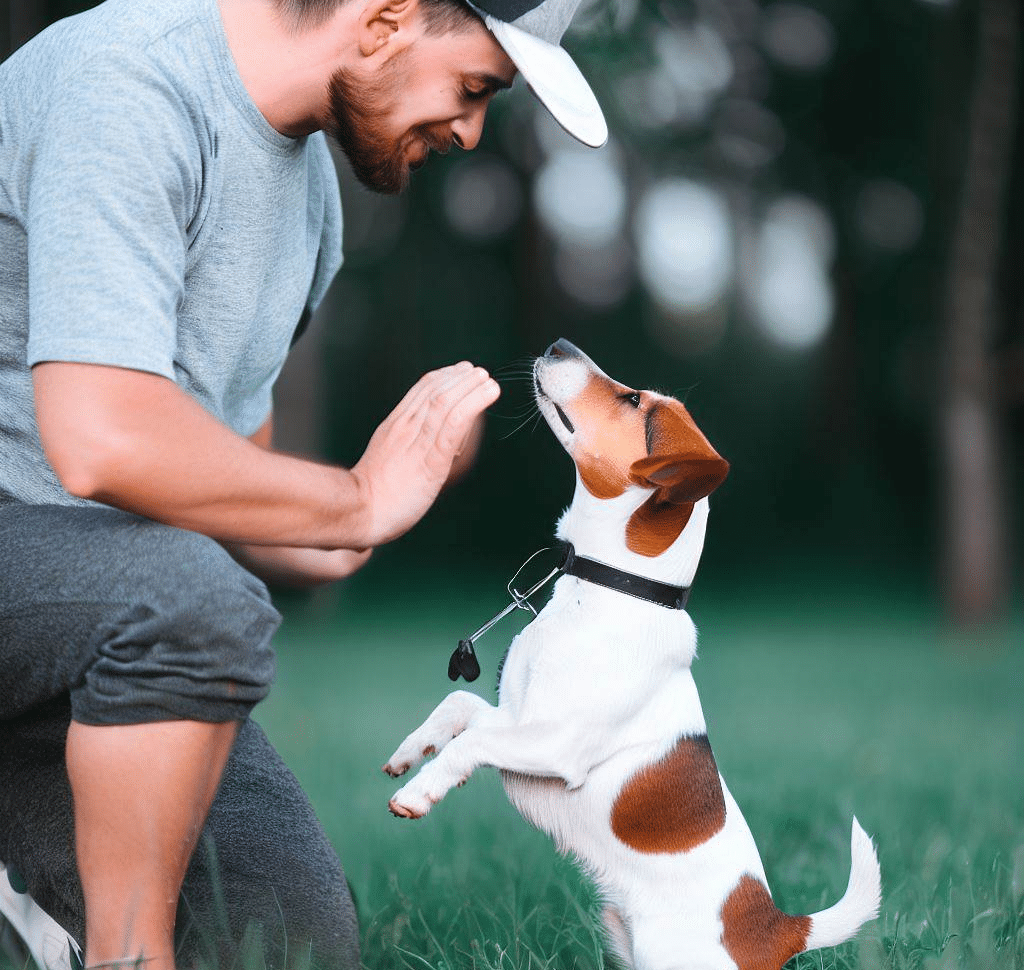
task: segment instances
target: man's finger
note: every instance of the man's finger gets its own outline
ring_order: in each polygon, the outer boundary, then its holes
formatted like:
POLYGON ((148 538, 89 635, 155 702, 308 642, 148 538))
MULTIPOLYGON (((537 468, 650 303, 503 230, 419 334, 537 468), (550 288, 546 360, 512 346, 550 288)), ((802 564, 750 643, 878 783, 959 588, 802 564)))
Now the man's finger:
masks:
MULTIPOLYGON (((462 388, 463 393, 451 401, 442 419, 437 424, 436 434, 431 435, 434 446, 428 454, 428 460, 436 472, 446 477, 474 422, 485 409, 495 402, 500 394, 500 388, 494 380, 488 376, 479 384, 462 388)), ((429 423, 434 423, 429 421, 424 426, 425 438, 429 423)))
POLYGON ((483 368, 476 368, 465 374, 432 397, 426 406, 421 432, 421 439, 428 448, 440 446, 446 452, 454 453, 459 447, 475 417, 496 400, 501 391, 498 385, 483 368), (443 443, 439 438, 443 435, 443 443))
POLYGON ((392 415, 397 416, 418 411, 422 405, 426 401, 437 391, 438 387, 447 386, 473 370, 473 365, 467 361, 461 361, 455 364, 428 372, 418 379, 392 411, 392 415))

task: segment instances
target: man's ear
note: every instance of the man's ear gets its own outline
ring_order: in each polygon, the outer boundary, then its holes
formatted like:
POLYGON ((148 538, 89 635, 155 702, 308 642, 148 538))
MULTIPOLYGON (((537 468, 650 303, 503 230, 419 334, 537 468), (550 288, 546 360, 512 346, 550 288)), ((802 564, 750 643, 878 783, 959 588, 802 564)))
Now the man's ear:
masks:
POLYGON ((366 58, 382 53, 389 57, 406 46, 412 38, 412 32, 419 6, 418 0, 367 0, 358 18, 357 25, 360 53, 366 58))

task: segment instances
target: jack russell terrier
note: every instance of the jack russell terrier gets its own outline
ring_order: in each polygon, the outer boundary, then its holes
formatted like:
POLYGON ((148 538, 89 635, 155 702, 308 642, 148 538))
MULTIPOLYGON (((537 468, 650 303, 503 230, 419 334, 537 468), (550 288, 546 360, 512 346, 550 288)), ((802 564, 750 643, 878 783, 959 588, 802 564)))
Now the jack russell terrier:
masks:
POLYGON ((397 749, 383 769, 395 778, 436 754, 388 803, 392 813, 417 819, 480 766, 496 766, 512 803, 529 822, 550 834, 560 852, 573 854, 595 879, 605 903, 603 918, 610 947, 626 967, 638 970, 777 970, 799 952, 842 943, 878 913, 881 875, 872 842, 854 818, 852 830, 852 865, 848 888, 838 904, 809 916, 791 916, 775 908, 753 836, 716 766, 690 667, 696 652, 696 629, 683 607, 704 545, 709 495, 725 479, 729 465, 715 452, 680 401, 649 391, 637 391, 612 380, 570 342, 559 339, 534 365, 534 388, 539 409, 577 467, 576 494, 556 529, 566 551, 549 603, 513 641, 501 670, 497 708, 469 691, 454 691, 397 749))

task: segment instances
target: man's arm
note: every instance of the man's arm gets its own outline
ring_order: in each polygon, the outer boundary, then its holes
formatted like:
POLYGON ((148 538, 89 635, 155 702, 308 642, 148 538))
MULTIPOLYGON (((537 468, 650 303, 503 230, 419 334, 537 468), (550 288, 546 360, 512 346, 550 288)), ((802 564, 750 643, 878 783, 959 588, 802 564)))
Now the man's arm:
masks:
MULTIPOLYGON (((347 578, 368 562, 373 550, 324 549, 284 546, 257 545, 229 542, 223 542, 224 546, 238 562, 266 581, 297 588, 310 588, 347 578)), ((269 419, 248 439, 261 448, 271 450, 273 441, 273 418, 269 419)))
POLYGON ((271 452, 226 428, 167 378, 143 372, 88 364, 46 362, 33 367, 38 426, 46 455, 67 491, 228 542, 327 549, 367 549, 395 539, 414 525, 435 500, 475 420, 500 394, 497 384, 481 369, 464 362, 425 374, 374 433, 362 457, 350 471, 271 452))

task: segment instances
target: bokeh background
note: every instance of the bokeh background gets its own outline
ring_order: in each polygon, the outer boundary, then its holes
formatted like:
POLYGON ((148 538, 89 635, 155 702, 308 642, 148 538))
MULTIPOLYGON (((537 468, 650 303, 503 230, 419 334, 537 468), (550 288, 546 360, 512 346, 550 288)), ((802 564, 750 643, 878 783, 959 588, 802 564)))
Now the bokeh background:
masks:
MULTIPOLYGON (((401 198, 376 197, 355 184, 340 158, 346 263, 281 379, 276 406, 279 447, 350 465, 376 426, 424 370, 465 357, 487 366, 503 382, 474 467, 409 535, 379 551, 352 581, 311 594, 274 593, 284 612, 277 686, 257 715, 310 794, 347 868, 360 908, 368 967, 601 967, 594 893, 506 804, 493 773, 483 773, 419 825, 399 825, 384 809, 393 787, 377 767, 450 688, 444 671, 453 645, 505 604, 503 585, 528 554, 545 545, 573 486, 572 466, 531 408, 529 362, 560 335, 572 339, 618 380, 679 395, 733 469, 716 495, 691 609, 702 635, 696 674, 719 764, 752 826, 779 904, 803 913, 830 903, 845 885, 850 814, 856 813, 878 842, 885 882, 882 918, 842 951, 797 959, 795 967, 1024 970, 1024 618, 1021 607, 1024 455, 1024 154, 1021 131, 1023 26, 1018 0, 585 0, 567 40, 606 108, 612 140, 598 151, 577 147, 518 84, 494 101, 480 148, 429 162, 401 198)), ((0 21, 0 51, 13 49, 52 20, 90 5, 62 0, 8 0, 0 21)), ((518 621, 509 619, 478 646, 484 673, 473 689, 493 699, 493 670, 518 621)))
MULTIPOLYGON (((413 534, 380 553, 353 585, 360 593, 417 567, 428 576, 503 574, 546 538, 572 487, 571 468, 547 433, 531 421, 526 365, 558 336, 569 337, 621 381, 681 395, 734 470, 716 498, 700 585, 813 584, 837 598, 851 584, 926 598, 957 623, 975 627, 1005 618, 1020 595, 1024 418, 1024 176, 1020 126, 1021 13, 1015 0, 585 0, 567 39, 604 104, 613 136, 603 150, 579 148, 535 103, 522 83, 495 101, 480 149, 431 161, 401 198, 376 197, 355 184, 339 159, 344 196, 346 265, 280 384, 279 445, 344 463, 355 462, 373 429, 422 371, 464 356, 485 365, 504 381, 503 399, 492 409, 478 465, 413 534)), ((49 22, 92 5, 72 0, 9 0, 0 49, 12 49, 49 22)))

